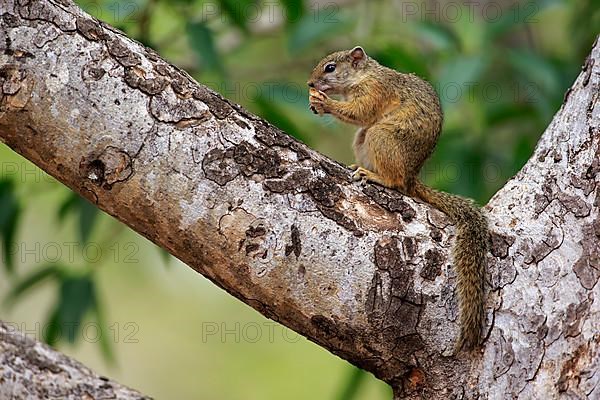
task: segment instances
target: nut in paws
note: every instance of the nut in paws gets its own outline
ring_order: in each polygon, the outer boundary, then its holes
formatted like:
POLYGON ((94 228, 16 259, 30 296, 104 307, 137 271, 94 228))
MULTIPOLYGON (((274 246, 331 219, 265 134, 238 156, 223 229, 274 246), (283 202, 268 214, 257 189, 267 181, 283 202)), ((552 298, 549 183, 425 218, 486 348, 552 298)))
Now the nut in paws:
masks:
POLYGON ((315 113, 322 114, 328 112, 327 105, 329 98, 326 94, 313 88, 311 88, 309 92, 310 109, 315 113))

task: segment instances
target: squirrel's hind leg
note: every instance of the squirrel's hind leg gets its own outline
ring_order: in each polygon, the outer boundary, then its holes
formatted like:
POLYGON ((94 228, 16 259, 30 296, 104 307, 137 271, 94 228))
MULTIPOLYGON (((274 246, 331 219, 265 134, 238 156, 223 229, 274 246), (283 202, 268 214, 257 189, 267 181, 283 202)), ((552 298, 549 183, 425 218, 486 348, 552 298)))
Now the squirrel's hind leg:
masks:
POLYGON ((355 158, 355 164, 350 165, 351 170, 355 170, 359 167, 362 167, 368 170, 375 171, 372 161, 369 156, 368 148, 365 141, 367 134, 368 128, 362 127, 356 132, 353 147, 355 158))
POLYGON ((378 177, 377 182, 386 187, 396 189, 405 194, 409 186, 408 182, 413 178, 411 175, 411 169, 407 167, 407 163, 410 164, 410 154, 407 154, 407 147, 409 144, 398 140, 396 135, 389 133, 398 129, 388 122, 380 122, 370 127, 365 138, 364 146, 369 159, 372 164, 372 169, 378 177))

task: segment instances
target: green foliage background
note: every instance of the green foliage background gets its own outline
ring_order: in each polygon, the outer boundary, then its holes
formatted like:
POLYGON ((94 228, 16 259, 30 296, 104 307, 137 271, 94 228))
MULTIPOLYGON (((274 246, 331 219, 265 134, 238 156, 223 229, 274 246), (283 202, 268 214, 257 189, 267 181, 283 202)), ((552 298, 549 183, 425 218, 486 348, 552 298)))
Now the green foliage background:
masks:
MULTIPOLYGON (((305 82, 315 63, 327 53, 359 44, 381 63, 404 72, 413 72, 431 81, 441 96, 445 116, 444 131, 437 149, 421 175, 426 182, 437 188, 469 196, 484 204, 528 159, 536 142, 562 102, 564 92, 574 80, 600 27, 599 5, 592 0, 489 2, 359 0, 337 1, 170 0, 77 1, 83 9, 152 48, 198 80, 273 123, 318 150, 346 164, 353 161, 350 146, 353 129, 328 117, 318 118, 309 112, 305 82)), ((105 374, 158 398, 285 399, 389 399, 389 388, 282 327, 271 323, 219 290, 168 255, 104 214, 6 148, 0 145, 0 232, 3 267, 0 294, 4 302, 0 318, 29 334, 47 341, 105 374)))

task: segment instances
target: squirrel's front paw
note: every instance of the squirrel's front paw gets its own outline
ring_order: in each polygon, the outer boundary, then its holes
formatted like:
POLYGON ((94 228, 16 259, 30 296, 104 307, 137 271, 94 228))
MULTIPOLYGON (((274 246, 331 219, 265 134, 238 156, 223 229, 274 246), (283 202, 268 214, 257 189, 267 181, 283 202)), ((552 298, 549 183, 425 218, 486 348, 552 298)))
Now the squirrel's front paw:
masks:
POLYGON ((362 167, 358 167, 352 174, 352 179, 361 183, 361 184, 365 184, 367 182, 375 183, 387 187, 392 187, 387 185, 380 175, 367 169, 362 167))
POLYGON ((361 183, 362 184, 366 183, 369 179, 369 178, 372 173, 368 170, 364 168, 357 166, 354 168, 354 172, 352 173, 352 177, 353 181, 356 181, 361 183))
POLYGON ((328 104, 330 99, 325 93, 317 90, 312 87, 309 92, 309 96, 310 108, 315 114, 321 115, 329 112, 328 104))

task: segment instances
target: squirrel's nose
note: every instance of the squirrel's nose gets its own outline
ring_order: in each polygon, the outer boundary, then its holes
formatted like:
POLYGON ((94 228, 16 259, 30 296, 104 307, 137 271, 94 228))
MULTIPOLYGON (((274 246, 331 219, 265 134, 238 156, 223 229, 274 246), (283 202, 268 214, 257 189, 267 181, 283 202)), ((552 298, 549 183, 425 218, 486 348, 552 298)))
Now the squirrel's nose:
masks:
POLYGON ((312 81, 307 81, 307 85, 312 88, 314 88, 314 82, 312 81))

